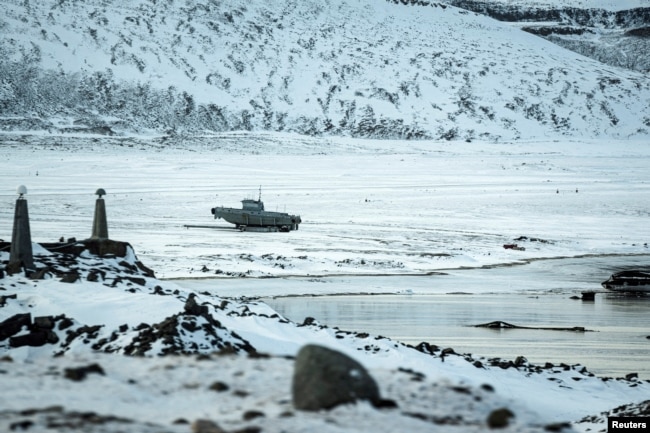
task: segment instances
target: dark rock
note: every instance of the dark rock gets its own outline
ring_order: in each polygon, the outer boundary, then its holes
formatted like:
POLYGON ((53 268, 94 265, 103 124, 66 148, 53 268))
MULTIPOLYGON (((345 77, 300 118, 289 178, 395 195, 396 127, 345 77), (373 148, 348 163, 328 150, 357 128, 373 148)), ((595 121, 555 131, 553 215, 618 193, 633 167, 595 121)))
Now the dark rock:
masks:
POLYGON ((139 261, 136 261, 136 265, 139 270, 146 276, 151 278, 155 278, 155 274, 152 269, 149 268, 139 261))
POLYGON ((397 408, 399 407, 397 403, 393 400, 389 399, 380 399, 378 402, 374 403, 374 406, 379 409, 392 409, 397 408))
POLYGON ((94 325, 90 326, 86 325, 83 325, 76 330, 80 334, 84 333, 90 335, 96 335, 103 325, 94 325))
POLYGON ((136 273, 137 271, 137 267, 129 262, 125 260, 121 260, 118 264, 119 266, 124 268, 128 270, 128 271, 132 273, 136 273))
POLYGON ((503 428, 507 427, 509 425, 510 419, 514 417, 514 413, 506 408, 500 408, 491 412, 487 419, 488 427, 492 429, 503 428))
POLYGON ((138 277, 125 277, 125 279, 130 281, 138 285, 143 286, 145 285, 146 281, 144 278, 138 277))
POLYGON ((34 422, 30 420, 23 420, 15 422, 14 422, 9 425, 10 432, 11 431, 25 431, 29 429, 34 426, 34 422))
POLYGON ((217 381, 212 384, 209 388, 211 390, 218 392, 223 392, 229 390, 229 386, 225 383, 220 381, 217 381))
POLYGON ((427 342, 421 342, 414 348, 420 352, 427 354, 433 354, 440 348, 436 345, 433 345, 427 342))
POLYGON ((45 267, 38 269, 29 275, 29 279, 36 280, 41 280, 45 279, 46 275, 52 271, 53 270, 49 267, 45 267))
POLYGON ((490 384, 485 383, 487 384, 481 384, 481 389, 488 392, 493 392, 495 391, 494 387, 490 384))
POLYGON ((0 342, 12 336, 21 331, 23 327, 31 327, 31 313, 25 313, 23 314, 19 314, 12 316, 0 323, 0 342))
MULTIPOLYGON (((0 296, 0 307, 4 307, 6 305, 6 301, 9 299, 17 299, 17 295, 15 294, 11 294, 13 295, 6 295, 0 296)), ((648 338, 650 338, 649 336, 648 338)), ((1 337, 0 339, 1 341, 1 337)))
POLYGON ((185 313, 191 315, 200 316, 208 313, 208 306, 200 306, 196 301, 196 295, 193 293, 189 295, 189 296, 185 304, 184 309, 185 313))
POLYGON ((66 273, 61 276, 60 281, 66 283, 74 283, 79 280, 79 275, 75 270, 74 272, 70 272, 66 273))
POLYGON ((105 271, 95 269, 91 269, 88 274, 87 277, 87 281, 92 282, 96 282, 100 280, 104 280, 106 275, 105 271))
POLYGON ((453 386, 449 388, 458 393, 462 394, 471 395, 472 393, 470 388, 462 386, 453 386))
POLYGON ((441 351, 441 356, 451 355, 452 354, 456 354, 456 353, 453 348, 446 348, 441 351))
POLYGON ((634 379, 638 378, 638 373, 634 372, 632 373, 626 374, 625 377, 628 380, 634 379))
POLYGON ((51 316, 40 316, 34 318, 34 326, 38 328, 45 329, 53 329, 54 327, 54 318, 51 316))
POLYGON ((297 409, 314 411, 332 408, 341 404, 352 403, 358 400, 367 400, 374 404, 378 404, 381 401, 377 384, 361 364, 344 354, 318 345, 306 345, 298 352, 295 362, 292 389, 293 404, 297 409))
POLYGON ((43 330, 38 330, 25 335, 15 336, 9 338, 9 345, 14 348, 21 347, 25 346, 38 347, 45 345, 48 341, 48 332, 43 330))
POLYGON ((57 334, 51 330, 46 330, 47 339, 47 343, 51 344, 55 344, 59 342, 59 338, 57 334))
POLYGON ((409 368, 404 368, 400 367, 399 369, 398 367, 398 371, 411 375, 411 380, 414 381, 420 382, 424 380, 426 376, 423 373, 415 371, 409 368))
POLYGON ((262 431, 262 429, 260 427, 256 426, 248 426, 231 432, 234 433, 261 433, 262 431))
POLYGON ((558 423, 549 424, 544 427, 544 431, 553 432, 562 432, 568 429, 570 429, 571 425, 570 423, 562 422, 558 423))
POLYGON ((185 321, 180 323, 180 326, 184 329, 190 332, 195 332, 200 327, 194 322, 185 321))
POLYGON ((298 325, 299 326, 306 326, 317 325, 316 319, 315 319, 312 317, 306 317, 303 322, 302 324, 298 325))
POLYGON ((503 360, 497 365, 501 368, 504 369, 508 369, 514 366, 514 364, 512 361, 508 360, 503 360))
POLYGON ((192 433, 228 433, 215 423, 209 420, 200 419, 193 422, 191 426, 192 433))
POLYGON ((74 324, 73 320, 67 317, 63 316, 59 322, 58 329, 60 330, 64 330, 70 327, 74 324))
POLYGON ((523 356, 519 356, 515 359, 514 364, 517 367, 525 366, 524 365, 528 363, 528 360, 523 356))
POLYGON ((103 375, 105 374, 103 369, 98 363, 94 363, 87 366, 78 367, 74 368, 68 368, 64 369, 64 377, 71 380, 76 381, 80 381, 85 379, 89 373, 94 373, 103 375))
POLYGON ((244 412, 243 416, 242 416, 245 421, 248 421, 257 418, 264 417, 266 416, 264 412, 259 411, 255 410, 249 410, 245 412, 244 412))
POLYGON ((66 331, 67 334, 66 339, 65 346, 69 346, 75 339, 79 338, 83 338, 83 342, 87 344, 91 338, 92 339, 97 338, 99 331, 103 325, 98 325, 90 326, 84 325, 74 330, 70 330, 66 331))
POLYGON ((177 425, 182 425, 189 424, 189 422, 184 418, 176 418, 172 423, 172 424, 177 425))

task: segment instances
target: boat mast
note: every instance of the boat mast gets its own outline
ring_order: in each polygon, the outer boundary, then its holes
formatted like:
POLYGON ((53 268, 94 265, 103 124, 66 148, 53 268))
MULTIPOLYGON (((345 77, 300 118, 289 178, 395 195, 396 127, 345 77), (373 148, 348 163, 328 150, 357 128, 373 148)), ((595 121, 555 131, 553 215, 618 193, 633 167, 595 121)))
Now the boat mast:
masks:
POLYGON ((260 184, 259 191, 259 196, 258 201, 262 202, 261 201, 261 186, 260 184))

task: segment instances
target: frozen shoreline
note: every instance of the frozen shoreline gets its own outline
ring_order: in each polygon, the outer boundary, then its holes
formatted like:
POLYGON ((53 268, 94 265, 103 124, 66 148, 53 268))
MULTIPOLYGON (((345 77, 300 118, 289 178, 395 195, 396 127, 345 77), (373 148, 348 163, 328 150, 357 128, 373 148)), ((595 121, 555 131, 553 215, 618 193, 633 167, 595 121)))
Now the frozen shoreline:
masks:
POLYGON ((158 277, 164 279, 214 275, 251 276, 318 275, 332 273, 426 273, 449 268, 474 267, 546 257, 576 256, 586 254, 646 254, 648 205, 643 199, 650 191, 650 176, 646 168, 650 150, 641 142, 457 143, 417 142, 386 142, 344 139, 321 140, 279 135, 265 136, 267 148, 256 146, 254 135, 237 136, 237 147, 229 135, 185 143, 176 148, 153 146, 151 140, 135 140, 132 147, 118 145, 116 138, 89 143, 86 138, 55 138, 62 141, 53 147, 46 137, 21 142, 2 136, 9 157, 2 165, 0 197, 0 233, 10 234, 15 188, 21 183, 28 187, 34 240, 45 242, 90 231, 95 189, 105 188, 110 237, 130 240, 145 263, 158 270, 158 277), (256 193, 261 184, 266 208, 286 210, 303 215, 300 230, 290 233, 244 233, 234 230, 187 229, 183 225, 198 224, 227 229, 233 226, 213 219, 209 210, 216 205, 238 206, 240 199, 256 193), (526 251, 507 251, 501 247, 522 236, 545 240, 541 242, 521 242, 526 251))
POLYGON ((185 289, 233 298, 258 299, 270 305, 283 315, 298 323, 309 316, 325 324, 347 330, 361 330, 415 345, 423 341, 479 356, 496 356, 511 360, 522 354, 534 363, 555 362, 580 363, 602 376, 622 377, 629 373, 638 372, 641 378, 650 378, 645 362, 631 359, 619 366, 620 353, 634 354, 645 348, 647 329, 617 329, 625 322, 627 310, 636 306, 635 298, 603 290, 599 283, 615 270, 628 267, 648 267, 650 254, 639 255, 597 255, 569 258, 535 259, 530 262, 471 269, 452 269, 432 275, 342 275, 230 279, 197 278, 172 281, 185 289), (469 338, 473 333, 464 330, 463 326, 494 320, 502 320, 520 325, 537 326, 581 326, 598 333, 579 336, 529 332, 521 340, 511 341, 512 334, 496 335, 487 331, 482 338, 469 338), (424 306, 435 300, 455 308, 456 314, 434 308, 428 318, 424 306), (398 310, 384 311, 385 299, 393 299, 395 309, 404 308, 415 316, 403 317, 398 310), (596 301, 585 303, 570 298, 580 298, 583 292, 596 292, 596 301), (495 306, 483 311, 493 297, 495 302, 506 303, 501 310, 495 306), (520 317, 516 309, 531 308, 530 317, 520 317), (619 306, 613 311, 603 307, 613 302, 619 306), (561 302, 548 310, 543 308, 549 302, 561 302), (617 346, 619 355, 613 354, 611 347, 617 346), (565 307, 561 315, 558 309, 559 305, 565 307), (420 308, 416 299, 424 303, 420 308), (440 322, 439 317, 448 317, 440 322))

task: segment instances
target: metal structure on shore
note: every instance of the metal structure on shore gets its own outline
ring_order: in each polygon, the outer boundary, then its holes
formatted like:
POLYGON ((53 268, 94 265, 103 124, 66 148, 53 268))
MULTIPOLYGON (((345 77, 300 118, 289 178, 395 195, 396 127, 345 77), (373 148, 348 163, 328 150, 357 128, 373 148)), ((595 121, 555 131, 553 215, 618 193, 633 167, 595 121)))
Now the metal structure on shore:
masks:
POLYGON ((301 219, 300 215, 294 215, 282 212, 278 212, 266 211, 263 203, 261 199, 261 186, 258 200, 252 199, 245 199, 241 201, 242 208, 215 207, 210 210, 216 220, 221 218, 230 223, 235 225, 236 228, 243 231, 282 231, 287 232, 293 230, 298 230, 301 219))

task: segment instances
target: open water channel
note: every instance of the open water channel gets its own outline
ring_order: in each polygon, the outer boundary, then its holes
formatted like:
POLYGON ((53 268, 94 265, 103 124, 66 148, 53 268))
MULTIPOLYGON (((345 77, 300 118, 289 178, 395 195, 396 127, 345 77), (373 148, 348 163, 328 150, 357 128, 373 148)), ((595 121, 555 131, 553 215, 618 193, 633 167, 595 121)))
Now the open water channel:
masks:
MULTIPOLYGON (((310 278, 221 280, 218 284, 220 295, 259 296, 280 314, 299 324, 307 317, 312 317, 322 324, 350 331, 366 332, 414 345, 424 341, 443 347, 450 347, 459 353, 470 353, 475 357, 514 359, 521 354, 534 364, 554 363, 581 364, 598 376, 623 377, 629 373, 637 373, 641 379, 650 379, 650 295, 643 296, 605 292, 599 284, 615 271, 631 267, 648 269, 650 255, 635 256, 602 256, 541 260, 524 265, 445 271, 445 275, 416 276, 341 276, 310 278), (473 326, 494 321, 501 321, 532 328, 552 327, 563 328, 584 327, 586 332, 560 330, 518 329, 488 329, 473 326), (594 301, 581 300, 581 293, 588 290, 597 290, 594 301)), ((201 281, 184 281, 181 285, 198 289, 215 288, 215 282, 201 281)))
POLYGON ((413 345, 423 341, 443 347, 451 347, 460 353, 471 353, 476 356, 497 357, 513 360, 521 354, 536 365, 547 362, 585 365, 595 375, 622 377, 631 372, 637 372, 643 379, 650 379, 650 332, 648 314, 650 310, 650 297, 633 298, 599 293, 594 301, 570 300, 566 294, 550 294, 530 297, 522 294, 495 294, 451 295, 439 294, 423 295, 330 296, 309 298, 278 298, 265 301, 281 314, 294 321, 301 321, 306 315, 316 318, 320 323, 346 330, 361 330, 413 345), (500 319, 519 326, 536 327, 585 327, 585 332, 525 329, 487 329, 472 326, 500 319))

